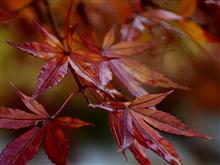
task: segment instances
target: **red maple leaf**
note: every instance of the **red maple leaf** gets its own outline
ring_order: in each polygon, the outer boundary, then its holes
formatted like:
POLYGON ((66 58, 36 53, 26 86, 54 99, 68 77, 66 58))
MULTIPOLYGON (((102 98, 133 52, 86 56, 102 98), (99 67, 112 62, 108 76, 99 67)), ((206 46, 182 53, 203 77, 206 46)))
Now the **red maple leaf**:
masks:
POLYGON ((196 137, 210 139, 208 136, 195 132, 190 129, 183 123, 178 119, 168 113, 155 109, 155 105, 161 102, 170 92, 166 92, 164 93, 154 94, 150 94, 138 97, 132 102, 109 102, 103 103, 99 105, 89 105, 92 107, 97 108, 101 108, 110 112, 109 115, 109 123, 112 133, 120 148, 122 152, 123 151, 128 148, 134 155, 139 162, 144 165, 146 164, 150 164, 149 160, 142 148, 146 148, 151 150, 161 157, 170 164, 175 165, 181 164, 180 159, 175 149, 171 143, 159 134, 155 129, 169 133, 173 134, 186 136, 191 137, 196 137))
POLYGON ((98 54, 90 53, 86 54, 86 56, 80 54, 74 51, 72 47, 72 38, 75 31, 78 25, 71 25, 70 20, 71 11, 72 11, 73 2, 72 0, 65 19, 64 32, 64 37, 63 41, 58 40, 55 36, 50 33, 44 28, 37 23, 36 24, 38 30, 46 43, 35 42, 13 43, 9 42, 9 44, 21 50, 31 54, 39 58, 43 59, 47 61, 43 66, 39 76, 36 89, 33 95, 33 98, 36 98, 46 90, 55 86, 59 84, 63 78, 67 75, 68 67, 73 71, 79 76, 83 78, 87 81, 96 86, 99 90, 103 91, 108 94, 111 95, 108 89, 107 89, 99 82, 93 77, 92 68, 92 63, 100 63, 98 62, 113 59, 109 57, 104 57, 98 54))
POLYGON ((49 159, 54 163, 60 165, 66 164, 68 152, 69 147, 68 140, 65 136, 61 128, 68 128, 73 129, 84 126, 92 125, 79 119, 70 117, 58 117, 63 108, 74 94, 71 94, 66 100, 59 110, 53 115, 49 115, 46 111, 45 108, 34 99, 17 90, 17 94, 25 105, 29 110, 29 112, 18 109, 14 109, 10 108, 0 107, 0 128, 11 129, 19 129, 29 127, 31 128, 26 132, 8 144, 7 146, 2 152, 0 156, 0 165, 24 165, 37 154, 40 147, 41 142, 44 141, 44 147, 49 159))

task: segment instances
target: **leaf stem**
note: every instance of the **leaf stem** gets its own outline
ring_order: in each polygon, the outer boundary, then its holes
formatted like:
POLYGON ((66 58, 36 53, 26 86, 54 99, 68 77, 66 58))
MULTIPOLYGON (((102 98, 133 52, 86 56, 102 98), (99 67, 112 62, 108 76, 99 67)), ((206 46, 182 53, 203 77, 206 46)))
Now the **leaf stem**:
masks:
POLYGON ((52 116, 50 117, 53 118, 54 118, 61 113, 64 109, 64 108, 71 98, 80 92, 80 90, 76 91, 78 92, 72 93, 67 97, 65 101, 59 109, 60 110, 56 110, 58 111, 52 116))

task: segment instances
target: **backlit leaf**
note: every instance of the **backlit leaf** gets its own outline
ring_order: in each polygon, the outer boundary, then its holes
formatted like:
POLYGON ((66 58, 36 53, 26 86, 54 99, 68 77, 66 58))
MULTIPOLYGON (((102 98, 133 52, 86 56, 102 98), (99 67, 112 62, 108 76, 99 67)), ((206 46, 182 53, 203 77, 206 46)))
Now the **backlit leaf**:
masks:
POLYGON ((124 65, 122 65, 125 70, 131 74, 139 81, 144 84, 147 84, 153 86, 169 88, 190 89, 184 86, 179 85, 163 75, 163 74, 157 72, 147 67, 141 63, 137 61, 133 60, 126 59, 122 59, 124 65))
POLYGON ((102 46, 103 48, 107 48, 111 46, 115 40, 115 36, 114 25, 108 32, 105 36, 103 42, 102 46))
POLYGON ((54 125, 52 125, 51 123, 47 125, 47 132, 45 136, 44 144, 45 150, 47 154, 49 159, 54 163, 58 165, 61 165, 66 164, 68 152, 69 145, 68 147, 68 142, 62 130, 54 125))
POLYGON ((60 50, 50 46, 50 45, 42 43, 34 42, 15 43, 13 43, 9 42, 9 44, 21 50, 31 54, 37 57, 42 58, 47 60, 52 58, 56 56, 57 55, 55 54, 60 52, 60 50))
POLYGON ((70 117, 61 117, 63 118, 58 118, 56 121, 59 125, 61 127, 73 129, 78 128, 84 126, 93 125, 87 122, 85 122, 79 119, 70 117))
POLYGON ((180 20, 182 19, 182 16, 181 16, 169 11, 161 9, 156 9, 158 10, 153 10, 146 14, 149 14, 149 17, 155 17, 161 20, 168 21, 170 21, 173 20, 171 21, 180 20))
POLYGON ((130 146, 130 149, 137 161, 140 161, 138 162, 142 165, 150 165, 150 161, 144 150, 144 146, 143 148, 135 139, 134 143, 130 146))
POLYGON ((54 58, 47 63, 43 65, 42 69, 38 78, 38 80, 37 87, 33 96, 35 97, 39 95, 44 91, 47 89, 51 88, 51 87, 55 86, 60 83, 62 79, 66 76, 68 69, 68 63, 67 58, 64 58, 60 61, 57 60, 59 59, 54 58))
POLYGON ((124 42, 120 42, 115 44, 106 50, 106 51, 108 55, 108 51, 110 53, 112 57, 117 56, 115 57, 120 56, 118 57, 123 56, 130 56, 142 53, 148 48, 150 47, 150 44, 148 43, 138 41, 128 42, 130 41, 126 41, 124 42))
POLYGON ((168 113, 157 110, 147 109, 138 109, 134 111, 137 112, 143 115, 144 115, 144 121, 156 128, 162 131, 163 131, 174 134, 187 136, 191 137, 195 137, 204 138, 210 139, 211 138, 206 135, 203 135, 195 132, 188 128, 186 124, 182 123, 180 120, 173 116, 168 113))
POLYGON ((28 96, 27 96, 23 93, 17 89, 16 90, 16 91, 18 95, 27 108, 34 113, 40 116, 44 117, 48 117, 48 114, 43 106, 34 99, 28 96))
POLYGON ((157 94, 147 94, 136 98, 129 106, 132 107, 136 109, 141 108, 152 107, 158 104, 159 103, 169 95, 172 91, 170 91, 166 92, 157 94))
POLYGON ((0 156, 0 164, 3 165, 25 165, 29 160, 33 158, 36 153, 38 152, 43 136, 43 131, 39 128, 35 127, 30 130, 14 140, 10 143, 7 146, 3 151, 0 156))
POLYGON ((0 107, 0 128, 13 129, 18 129, 31 126, 35 124, 35 123, 39 120, 45 119, 40 116, 30 113, 17 109, 6 108, 4 107, 0 107))

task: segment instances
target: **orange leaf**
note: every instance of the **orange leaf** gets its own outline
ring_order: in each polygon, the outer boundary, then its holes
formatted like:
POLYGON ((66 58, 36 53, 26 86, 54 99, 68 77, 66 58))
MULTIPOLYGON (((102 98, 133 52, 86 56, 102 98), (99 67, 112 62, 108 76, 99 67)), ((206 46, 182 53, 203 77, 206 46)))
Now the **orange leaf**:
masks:
POLYGON ((114 25, 107 33, 104 38, 102 46, 103 48, 107 48, 111 46, 113 43, 115 39, 115 36, 114 25))
POLYGON ((190 36, 193 40, 198 41, 196 40, 201 41, 207 42, 207 38, 205 37, 203 29, 197 24, 195 22, 184 20, 185 21, 181 21, 180 24, 181 26, 189 37, 190 36))
POLYGON ((198 2, 197 0, 180 0, 179 7, 179 9, 177 11, 178 14, 184 17, 189 17, 193 15, 196 9, 198 2))
POLYGON ((77 128, 85 126, 93 125, 87 122, 85 122, 79 119, 70 117, 61 117, 63 118, 58 118, 56 121, 61 127, 74 129, 77 128))

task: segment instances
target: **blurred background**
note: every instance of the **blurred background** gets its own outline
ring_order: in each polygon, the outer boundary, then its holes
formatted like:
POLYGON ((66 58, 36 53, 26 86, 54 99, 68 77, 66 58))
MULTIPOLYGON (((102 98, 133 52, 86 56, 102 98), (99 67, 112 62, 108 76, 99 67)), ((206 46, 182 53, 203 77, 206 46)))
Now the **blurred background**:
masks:
MULTIPOLYGON (((82 1, 76 0, 74 3, 74 13, 72 13, 72 19, 73 23, 80 23, 83 31, 87 34, 91 34, 91 29, 96 32, 98 40, 101 43, 103 37, 112 25, 117 24, 129 24, 133 20, 135 7, 133 3, 141 3, 145 10, 160 7, 167 10, 172 11, 183 16, 188 21, 193 21, 185 23, 184 30, 191 38, 190 40, 164 29, 158 25, 150 27, 146 26, 139 40, 147 40, 163 36, 170 38, 169 43, 160 45, 155 49, 149 50, 136 59, 143 62, 149 67, 159 72, 164 74, 171 79, 181 84, 189 86, 192 90, 188 91, 177 90, 161 103, 158 107, 158 109, 171 113, 186 123, 195 130, 210 135, 214 139, 211 141, 175 136, 164 134, 175 146, 184 164, 189 165, 216 165, 220 164, 220 58, 219 43, 220 31, 219 27, 220 13, 220 4, 218 0, 146 0, 140 1, 112 0, 88 0, 82 1)), ((31 95, 34 89, 38 74, 44 61, 33 57, 9 46, 6 42, 11 41, 15 42, 20 41, 42 41, 35 29, 33 25, 33 21, 38 21, 52 31, 45 10, 43 0, 1 0, 0 5, 0 105, 2 106, 22 109, 26 109, 15 93, 14 89, 10 86, 9 81, 11 81, 22 91, 27 95, 31 95)), ((127 162, 118 151, 117 145, 113 139, 108 126, 107 113, 101 110, 91 110, 87 108, 87 104, 82 96, 78 95, 66 106, 65 115, 72 115, 81 119, 95 124, 95 127, 89 127, 81 128, 75 131, 65 131, 69 138, 71 147, 68 159, 68 164, 87 165, 132 165, 137 163, 131 154, 127 152, 128 158, 127 162)), ((60 85, 48 91, 37 100, 43 104, 50 113, 54 113, 62 104, 66 97, 74 90, 76 90, 76 85, 71 75, 68 75, 60 85)), ((50 4, 59 26, 62 28, 69 0, 49 0, 50 4)), ((13 131, 0 129, 0 150, 6 147, 7 143, 23 131, 13 131)), ((45 164, 51 164, 42 148, 39 153, 29 164, 36 165, 45 164)), ((159 165, 166 164, 163 160, 151 152, 147 151, 151 160, 152 164, 159 165)), ((183 31, 179 23, 174 22, 169 22, 172 26, 181 31, 183 31)), ((145 85, 146 89, 152 92, 163 90, 145 85)))

